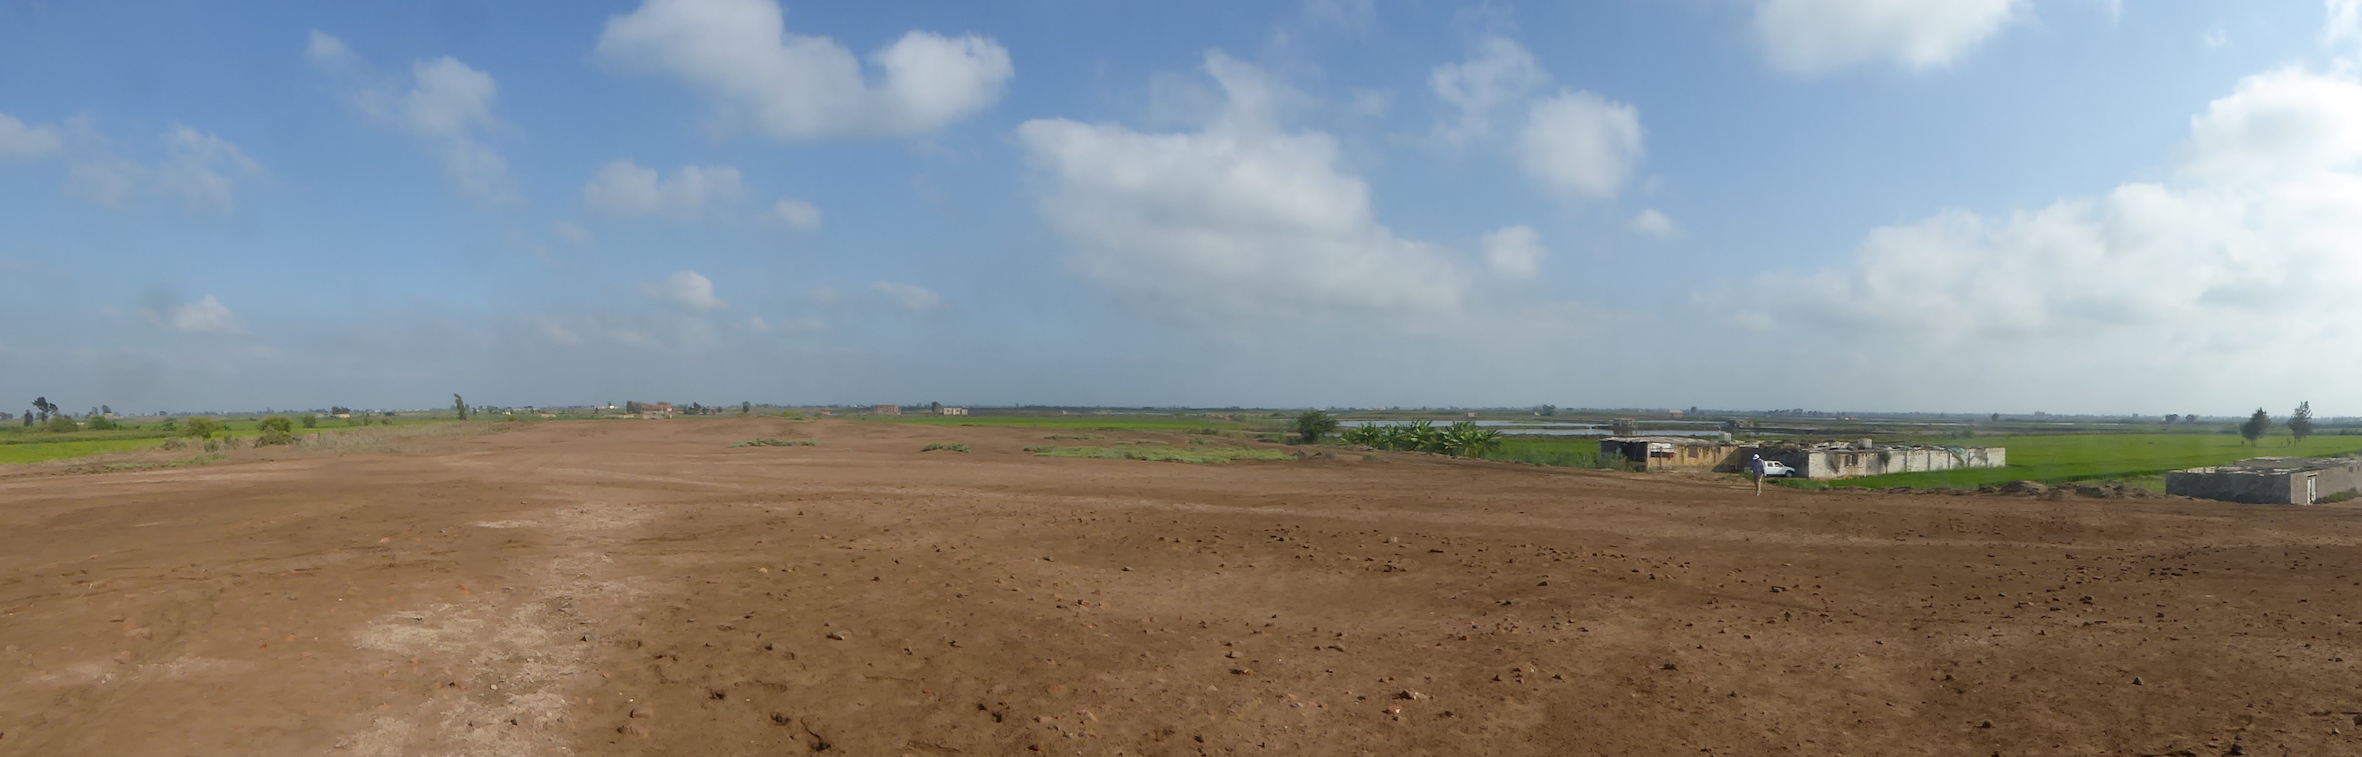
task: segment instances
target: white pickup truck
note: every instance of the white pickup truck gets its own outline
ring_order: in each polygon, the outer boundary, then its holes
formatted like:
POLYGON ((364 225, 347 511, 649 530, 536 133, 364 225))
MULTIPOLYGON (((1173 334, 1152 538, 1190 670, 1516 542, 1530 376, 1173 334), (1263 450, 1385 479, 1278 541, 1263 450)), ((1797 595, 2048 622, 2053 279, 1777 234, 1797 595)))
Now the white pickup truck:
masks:
POLYGON ((1769 460, 1765 460, 1760 463, 1763 477, 1792 477, 1797 475, 1797 471, 1781 462, 1769 460))

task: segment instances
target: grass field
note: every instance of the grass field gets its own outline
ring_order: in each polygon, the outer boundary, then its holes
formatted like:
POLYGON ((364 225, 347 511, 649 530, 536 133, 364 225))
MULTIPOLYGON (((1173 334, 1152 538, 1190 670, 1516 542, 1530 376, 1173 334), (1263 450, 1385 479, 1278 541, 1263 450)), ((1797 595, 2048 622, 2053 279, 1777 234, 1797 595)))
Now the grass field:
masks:
POLYGON ((1515 462, 1523 462, 1554 466, 1591 468, 1602 467, 1603 459, 1599 453, 1599 439, 1590 437, 1520 436, 1503 436, 1501 448, 1481 455, 1484 459, 1515 462))
POLYGON ((2261 456, 2330 456, 2362 450, 2362 436, 2313 436, 2296 445, 2287 437, 2270 437, 2251 447, 2239 436, 2220 434, 2079 434, 1976 438, 1974 445, 2006 447, 2009 465, 2002 468, 1883 475, 1825 482, 1834 487, 1974 487, 2023 479, 2051 483, 2087 480, 2121 479, 2161 487, 2161 474, 2171 470, 2224 464, 2261 456))
POLYGON ((161 444, 162 437, 134 438, 62 441, 50 441, 39 443, 12 443, 0 444, 0 463, 25 463, 77 457, 112 452, 152 448, 161 444))
MULTIPOLYGON (((167 432, 156 422, 144 421, 126 424, 124 428, 106 431, 87 430, 62 433, 18 426, 0 428, 0 464, 39 462, 155 447, 168 438, 182 436, 178 430, 167 432)), ((349 426, 343 420, 323 418, 317 429, 295 428, 297 434, 321 432, 368 431, 453 422, 448 419, 398 419, 392 427, 376 424, 367 427, 349 426)), ((214 438, 244 438, 258 435, 261 417, 241 417, 221 422, 227 429, 214 438)))

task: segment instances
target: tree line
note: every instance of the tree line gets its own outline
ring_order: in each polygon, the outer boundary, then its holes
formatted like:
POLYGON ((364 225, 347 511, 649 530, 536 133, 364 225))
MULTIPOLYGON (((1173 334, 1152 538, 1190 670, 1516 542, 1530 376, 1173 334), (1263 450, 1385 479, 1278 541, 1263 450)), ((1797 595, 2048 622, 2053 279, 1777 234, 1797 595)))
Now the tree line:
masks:
MULTIPOLYGON (((2300 403, 2292 413, 2286 424, 2294 443, 2300 443, 2314 431, 2313 415, 2308 401, 2300 403)), ((2260 407, 2239 427, 2239 433, 2250 445, 2254 444, 2272 428, 2273 421, 2266 410, 2260 407)))

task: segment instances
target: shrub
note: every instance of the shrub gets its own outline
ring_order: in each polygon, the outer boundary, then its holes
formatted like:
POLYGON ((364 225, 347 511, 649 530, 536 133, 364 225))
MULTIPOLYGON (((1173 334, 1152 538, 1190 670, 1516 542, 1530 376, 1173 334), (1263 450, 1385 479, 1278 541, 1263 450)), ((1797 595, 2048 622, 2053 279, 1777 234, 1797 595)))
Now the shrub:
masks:
POLYGON ((68 433, 80 430, 79 424, 69 417, 60 415, 51 417, 44 426, 46 431, 59 433, 68 433))
MULTIPOLYGON (((226 430, 223 424, 210 418, 202 417, 190 417, 185 424, 185 430, 188 436, 206 440, 211 440, 213 436, 226 430)), ((208 451, 213 451, 210 445, 208 451)))
POLYGON ((300 420, 302 427, 308 429, 317 428, 319 421, 318 415, 306 414, 300 420))
POLYGON ((88 420, 86 425, 88 429, 102 431, 122 429, 122 424, 110 418, 101 415, 93 416, 88 420))
POLYGON ((1294 427, 1298 436, 1303 444, 1313 444, 1318 442, 1321 437, 1335 431, 1340 424, 1335 418, 1320 410, 1308 410, 1295 418, 1294 427))
POLYGON ((968 453, 972 451, 969 446, 965 444, 954 444, 932 443, 922 448, 921 452, 926 452, 940 450, 945 450, 963 453, 968 453))
POLYGON ((817 446, 820 444, 815 440, 805 439, 785 440, 769 438, 759 438, 752 440, 733 443, 729 447, 770 446, 817 446))
POLYGON ((296 440, 292 433, 294 424, 293 420, 283 415, 273 415, 262 420, 259 424, 260 433, 255 442, 256 446, 293 445, 296 440))

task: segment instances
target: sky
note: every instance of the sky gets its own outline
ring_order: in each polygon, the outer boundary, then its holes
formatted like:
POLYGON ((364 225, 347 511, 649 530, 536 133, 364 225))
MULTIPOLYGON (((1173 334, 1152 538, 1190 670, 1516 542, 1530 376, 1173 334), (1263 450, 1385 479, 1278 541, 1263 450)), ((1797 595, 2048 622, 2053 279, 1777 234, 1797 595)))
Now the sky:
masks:
POLYGON ((1254 2, 618 0, 547 2, 0 2, 0 402, 135 412, 350 407, 514 406, 666 401, 688 403, 1208 406, 1556 406, 2229 415, 2311 401, 2319 416, 2362 415, 2362 147, 2362 0, 2222 2, 2071 0, 1608 0, 1478 3, 1312 0, 1254 2))

